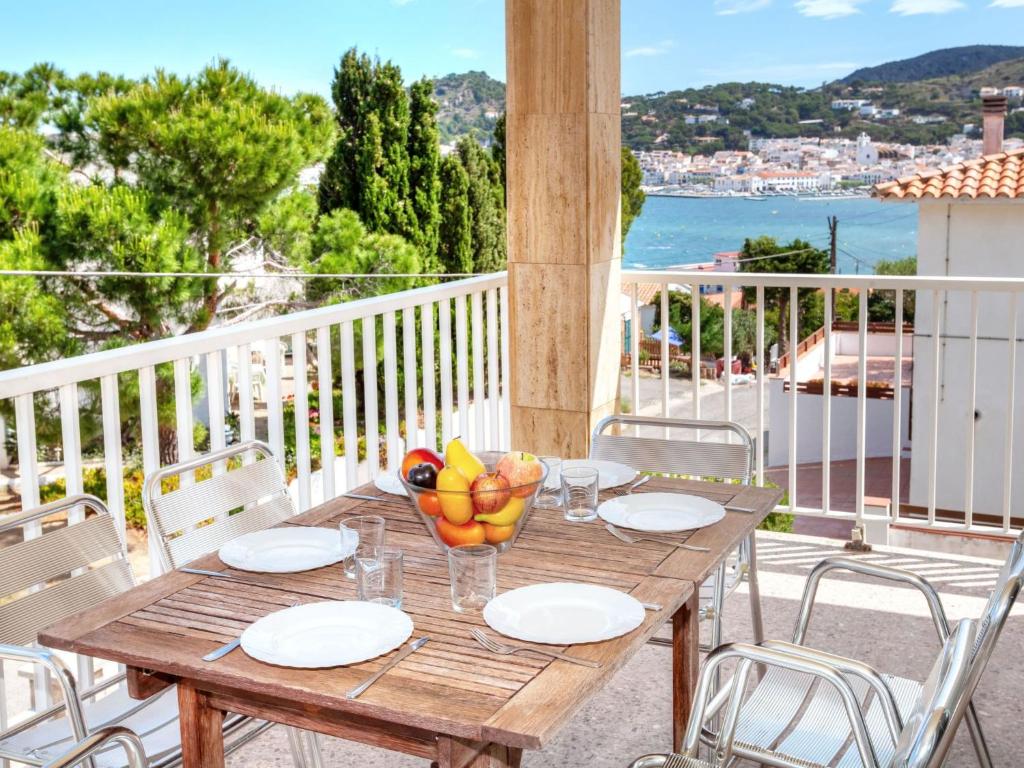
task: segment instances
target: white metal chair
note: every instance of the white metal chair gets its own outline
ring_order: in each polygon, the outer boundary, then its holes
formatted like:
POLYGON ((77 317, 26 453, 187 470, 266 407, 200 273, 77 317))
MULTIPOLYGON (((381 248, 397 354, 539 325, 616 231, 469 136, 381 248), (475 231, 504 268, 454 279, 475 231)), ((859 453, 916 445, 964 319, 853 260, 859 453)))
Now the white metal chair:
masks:
MULTIPOLYGON (((114 675, 80 692, 76 679, 57 654, 45 648, 32 647, 40 630, 93 604, 125 592, 136 584, 117 530, 103 502, 92 496, 79 494, 15 515, 0 524, 0 534, 9 534, 77 509, 85 509, 85 519, 56 528, 44 527, 42 534, 0 548, 0 663, 5 660, 33 664, 38 674, 48 674, 60 689, 61 703, 44 709, 0 733, 0 757, 31 766, 46 765, 77 742, 87 738, 93 729, 114 725, 130 727, 142 736, 155 768, 167 768, 181 764, 176 690, 172 687, 141 702, 129 697, 123 674, 114 675)), ((229 715, 224 722, 227 749, 234 750, 270 726, 239 715, 229 715)), ((125 760, 114 752, 84 758, 91 768, 124 768, 125 760)))
MULTIPOLYGON (((150 474, 144 483, 143 498, 149 535, 157 537, 164 566, 170 569, 178 568, 199 557, 217 549, 229 540, 244 534, 269 528, 293 516, 296 512, 292 504, 283 472, 270 447, 260 441, 248 441, 165 467, 150 474), (187 484, 181 481, 203 467, 213 467, 213 476, 187 484), (178 488, 164 491, 164 480, 179 477, 178 488)), ((295 765, 320 768, 322 761, 318 740, 315 733, 286 727, 295 765)))
MULTIPOLYGON (((835 557, 825 559, 814 568, 808 578, 794 635, 794 643, 804 645, 819 585, 825 574, 834 571, 847 571, 908 586, 921 592, 926 599, 938 637, 942 642, 948 637, 951 628, 937 590, 924 578, 908 570, 882 566, 850 558, 835 557)), ((1010 551, 997 579, 996 584, 979 619, 978 638, 971 656, 971 689, 976 686, 993 652, 998 638, 1021 589, 1024 585, 1024 532, 1020 533, 1011 546, 1010 551)), ((964 714, 979 763, 984 768, 992 768, 993 764, 974 705, 969 699, 963 703, 964 714)), ((920 690, 921 684, 916 681, 890 675, 886 677, 903 707, 920 690)))
POLYGON ((879 673, 859 662, 789 643, 766 643, 759 646, 726 643, 710 653, 700 671, 696 696, 681 755, 647 755, 633 762, 631 768, 724 768, 737 758, 783 768, 939 768, 944 760, 976 680, 971 675, 973 650, 978 640, 974 622, 966 618, 948 635, 928 678, 904 712, 899 708, 898 694, 879 673), (812 694, 808 701, 793 701, 780 694, 774 682, 779 675, 805 679, 812 694), (786 727, 770 743, 762 746, 764 704, 782 714, 786 727), (705 726, 723 712, 722 726, 711 738, 712 753, 705 761, 698 758, 702 743, 709 740, 705 726), (725 661, 736 661, 736 672, 717 695, 712 692, 719 669, 725 661), (765 676, 751 688, 751 672, 755 665, 769 669, 765 676))
MULTIPOLYGON (((743 426, 730 422, 642 417, 621 415, 608 417, 597 423, 592 436, 591 458, 621 462, 641 471, 692 476, 749 484, 753 473, 753 441, 743 426), (694 435, 690 440, 651 436, 652 428, 663 430, 683 430, 694 435), (630 428, 629 434, 609 434, 609 429, 630 428), (640 428, 648 428, 645 434, 640 433, 640 428), (712 436, 719 440, 705 439, 712 436)), ((712 622, 710 642, 705 651, 721 644, 721 619, 726 599, 745 578, 749 584, 751 619, 755 643, 764 639, 756 565, 756 541, 753 532, 729 559, 720 565, 718 571, 700 586, 700 618, 712 622)), ((663 645, 661 637, 651 641, 663 645)))
POLYGON ((119 747, 124 751, 127 762, 127 768, 148 768, 149 762, 146 756, 144 746, 139 736, 129 729, 119 726, 111 726, 100 729, 90 736, 78 743, 63 755, 46 764, 43 768, 70 768, 90 763, 93 757, 113 747, 119 747))

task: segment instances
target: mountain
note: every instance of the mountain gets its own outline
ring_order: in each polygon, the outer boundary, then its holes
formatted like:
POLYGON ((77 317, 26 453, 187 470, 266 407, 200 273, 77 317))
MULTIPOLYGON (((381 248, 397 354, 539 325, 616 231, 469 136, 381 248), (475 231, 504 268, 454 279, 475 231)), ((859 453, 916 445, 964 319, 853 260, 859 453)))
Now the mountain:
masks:
MULTIPOLYGON (((974 46, 987 51, 1021 51, 1019 58, 999 61, 991 66, 938 77, 900 82, 868 83, 854 76, 813 89, 757 82, 725 84, 622 97, 622 143, 634 150, 659 148, 706 154, 719 149, 747 149, 750 137, 842 136, 852 139, 864 131, 877 141, 916 144, 945 143, 967 123, 980 124, 981 109, 980 88, 989 87, 1024 86, 1024 49, 992 46, 974 46), (832 109, 834 99, 862 99, 882 109, 899 109, 898 117, 867 119, 856 110, 832 109)), ((497 116, 504 112, 505 85, 482 72, 471 72, 438 78, 435 85, 439 107, 439 129, 445 143, 469 134, 485 144, 491 138, 497 116)), ((1011 99, 1006 135, 1024 137, 1024 110, 1019 99, 1011 99)), ((933 53, 937 56, 960 49, 950 49, 933 53)))
POLYGON ((881 83, 910 82, 973 73, 1007 60, 1024 58, 1024 46, 973 45, 937 50, 912 58, 859 69, 838 82, 852 84, 858 81, 865 83, 881 83))
POLYGON ((468 134, 485 144, 492 135, 497 118, 503 113, 505 106, 505 84, 492 78, 482 71, 470 71, 462 74, 451 73, 435 80, 434 95, 439 105, 438 124, 442 142, 448 143, 468 134))

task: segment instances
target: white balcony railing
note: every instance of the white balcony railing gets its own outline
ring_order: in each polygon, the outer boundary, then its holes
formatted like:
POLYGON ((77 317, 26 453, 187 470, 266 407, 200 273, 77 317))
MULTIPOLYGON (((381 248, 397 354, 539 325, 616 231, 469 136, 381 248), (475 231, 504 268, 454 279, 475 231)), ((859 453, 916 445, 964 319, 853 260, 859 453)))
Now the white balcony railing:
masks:
MULTIPOLYGON (((669 366, 661 366, 660 392, 643 397, 638 334, 630 334, 630 403, 665 416, 708 418, 708 402, 716 406, 714 417, 741 420, 762 444, 757 453, 757 481, 762 484, 774 472, 788 493, 782 509, 796 514, 1003 535, 1021 527, 1024 516, 1024 493, 1018 493, 1013 480, 1024 472, 1024 422, 1015 409, 1024 392, 1016 361, 1024 323, 1024 279, 998 278, 786 275, 780 274, 623 271, 623 290, 634 297, 629 310, 632 328, 641 327, 640 286, 659 285, 661 299, 654 311, 664 327, 670 314, 666 288, 683 288, 695 295, 704 287, 720 289, 720 304, 730 307, 738 291, 754 295, 753 407, 739 417, 733 409, 738 388, 731 375, 724 377, 718 399, 703 392, 696 366, 691 366, 689 402, 679 407, 672 396, 669 366), (821 293, 823 323, 814 347, 816 359, 822 361, 818 394, 807 394, 807 366, 800 360, 772 375, 766 344, 766 295, 788 293, 788 337, 799 340, 800 296, 821 293), (894 329, 904 326, 904 297, 917 299, 911 333, 894 333, 884 352, 894 376, 892 401, 881 414, 869 393, 873 331, 868 309, 871 295, 889 296, 894 306, 894 329), (869 385, 846 388, 856 405, 838 430, 842 411, 833 374, 837 351, 830 296, 847 290, 857 305, 854 381, 869 385), (844 509, 831 507, 837 466, 832 454, 845 438, 851 443, 852 475, 854 502, 844 509), (867 494, 868 486, 884 457, 888 479, 884 493, 867 494), (765 465, 779 450, 766 450, 766 443, 784 443, 784 459, 765 465), (906 364, 912 365, 912 382, 900 386, 906 364), (814 461, 804 458, 808 445, 814 445, 814 461)), ((685 340, 695 360, 701 358, 701 312, 693 316, 691 338, 685 340)), ((724 313, 723 359, 732 359, 734 335, 732 313, 724 313)), ((670 359, 667 335, 661 340, 660 359, 670 359)))
MULTIPOLYGON (((161 466, 161 436, 174 435, 179 461, 195 455, 192 373, 203 366, 211 449, 225 447, 225 415, 236 416, 241 441, 257 437, 257 405, 265 403, 263 434, 282 463, 286 454, 285 399, 294 402, 294 439, 286 448, 294 456, 296 502, 301 510, 351 488, 401 459, 405 445, 435 445, 461 434, 473 448, 502 447, 508 444, 509 425, 506 388, 508 365, 506 273, 497 273, 73 358, 0 373, 0 400, 13 400, 21 503, 25 509, 39 504, 40 480, 35 409, 43 402, 55 407, 61 424, 60 456, 68 495, 83 492, 83 465, 79 407, 90 397, 87 385, 99 382, 107 504, 124 534, 125 520, 122 444, 123 403, 119 402, 119 376, 137 377, 142 469, 147 474, 161 466), (335 371, 341 371, 342 413, 334 414, 332 398, 319 398, 319 424, 332 426, 331 435, 321 435, 317 484, 311 470, 309 394, 314 383, 318 392, 332 392, 335 371), (157 366, 173 365, 174 424, 159 423, 157 366), (378 362, 383 371, 384 422, 383 437, 379 428, 378 362), (345 451, 337 456, 332 432, 339 415, 345 451), (361 467, 355 447, 365 441, 366 463, 361 467), (362 385, 357 391, 357 359, 362 360, 362 385), (225 399, 229 391, 237 393, 233 409, 225 399), (283 376, 288 355, 291 359, 291 378, 283 376)), ((161 560, 150 547, 151 572, 156 573, 161 560)))

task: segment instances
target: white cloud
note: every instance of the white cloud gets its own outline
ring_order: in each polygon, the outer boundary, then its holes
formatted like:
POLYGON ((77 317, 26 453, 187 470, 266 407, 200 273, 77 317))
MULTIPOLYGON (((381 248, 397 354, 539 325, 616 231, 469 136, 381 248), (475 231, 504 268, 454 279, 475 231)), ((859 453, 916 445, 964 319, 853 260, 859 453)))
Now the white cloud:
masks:
POLYGON ((988 7, 1005 8, 1024 8, 1024 0, 993 0, 988 7))
POLYGON ((479 58, 480 53, 476 50, 471 48, 453 48, 450 53, 457 58, 464 59, 475 59, 479 58))
POLYGON ((771 4, 772 0, 714 0, 714 10, 717 15, 734 15, 752 12, 763 9, 771 4))
POLYGON ((960 0, 894 0, 890 12, 905 16, 932 14, 942 14, 963 9, 967 6, 960 0))
POLYGON ((861 13, 859 6, 867 0, 797 0, 795 7, 803 16, 825 19, 837 19, 861 13))
POLYGON ((630 49, 625 52, 624 56, 628 58, 636 57, 640 56, 647 57, 659 56, 667 54, 675 45, 674 41, 670 40, 664 40, 654 44, 630 49))

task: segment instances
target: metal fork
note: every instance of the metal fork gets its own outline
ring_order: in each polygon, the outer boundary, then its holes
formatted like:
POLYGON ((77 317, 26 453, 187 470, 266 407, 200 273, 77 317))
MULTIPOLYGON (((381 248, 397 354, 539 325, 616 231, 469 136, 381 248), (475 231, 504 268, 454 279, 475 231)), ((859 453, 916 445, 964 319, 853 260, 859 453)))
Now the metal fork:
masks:
POLYGON ((525 646, 517 646, 497 642, 487 637, 480 629, 473 628, 470 634, 486 649, 500 655, 509 655, 524 652, 536 653, 583 666, 594 668, 601 668, 601 663, 553 651, 525 646))
POLYGON ((610 523, 606 523, 605 528, 614 536, 625 543, 634 544, 642 541, 646 541, 670 545, 677 548, 698 552, 710 552, 709 548, 695 545, 691 545, 684 542, 676 543, 648 537, 635 537, 621 530, 610 523))

